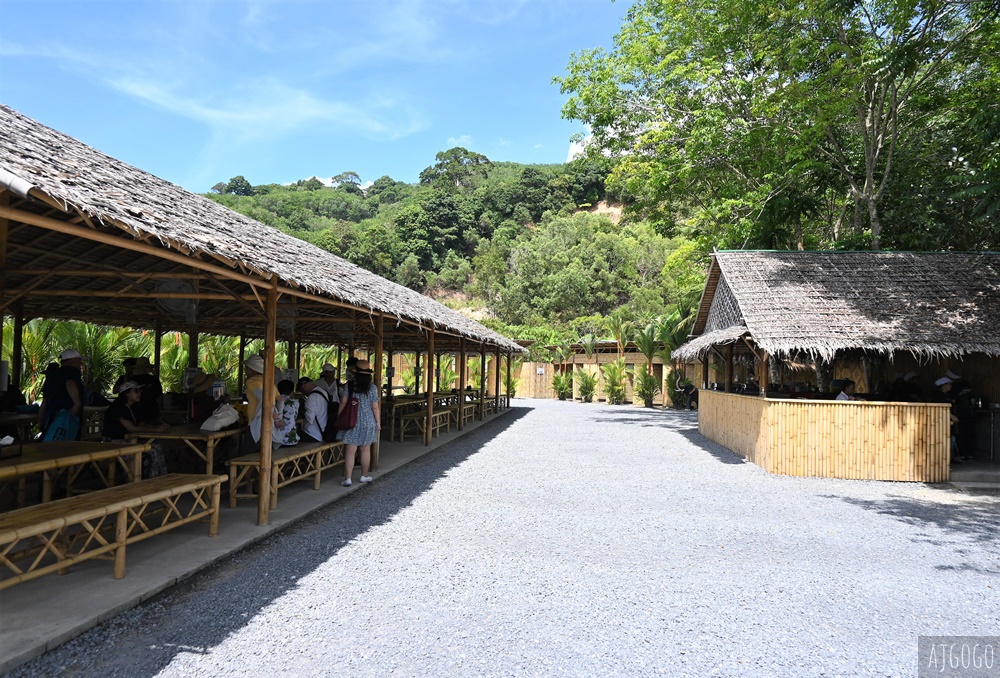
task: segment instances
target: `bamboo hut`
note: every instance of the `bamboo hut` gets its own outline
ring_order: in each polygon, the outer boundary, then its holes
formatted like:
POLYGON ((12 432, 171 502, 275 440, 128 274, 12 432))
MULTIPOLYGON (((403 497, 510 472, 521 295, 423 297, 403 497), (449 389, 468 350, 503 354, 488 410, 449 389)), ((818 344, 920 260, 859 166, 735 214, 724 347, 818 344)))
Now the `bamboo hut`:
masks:
MULTIPOLYGON (((946 404, 892 401, 883 386, 904 373, 914 371, 927 387, 948 369, 959 371, 987 401, 1000 402, 1000 335, 1000 255, 990 253, 829 252, 724 251, 714 254, 690 340, 671 354, 681 362, 701 361, 700 432, 777 474, 938 482, 949 478, 949 409, 946 404), (831 402, 830 381, 850 377, 865 394, 865 401, 831 402)), ((978 413, 977 448, 983 459, 995 460, 996 409, 983 406, 978 413)))
MULTIPOLYGON (((271 387, 275 342, 333 344, 373 354, 377 383, 381 383, 385 358, 403 351, 431 356, 444 352, 493 358, 497 365, 524 350, 505 337, 432 300, 296 238, 269 227, 118 160, 0 104, 0 313, 14 316, 16 328, 31 318, 65 319, 154 330, 187 332, 195 343, 199 332, 266 340, 265 392, 271 387)), ((259 523, 268 521, 267 482, 270 466, 270 447, 261 449, 259 523)), ((15 331, 11 378, 16 383, 19 368, 19 335, 15 331)), ((500 407, 500 369, 494 369, 494 392, 500 407)), ((264 418, 261 440, 270 440, 269 417, 264 418)), ((428 396, 428 418, 434 400, 428 396)))

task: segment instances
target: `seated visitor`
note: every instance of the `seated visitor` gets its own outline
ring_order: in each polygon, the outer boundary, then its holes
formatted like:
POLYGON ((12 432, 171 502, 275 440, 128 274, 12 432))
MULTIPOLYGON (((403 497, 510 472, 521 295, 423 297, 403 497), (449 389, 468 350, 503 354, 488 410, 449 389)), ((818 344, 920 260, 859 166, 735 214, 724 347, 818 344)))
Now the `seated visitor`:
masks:
POLYGON ((298 391, 305 395, 305 400, 301 438, 305 441, 312 442, 321 442, 323 438, 323 432, 326 428, 328 420, 328 408, 329 398, 323 390, 317 387, 316 383, 308 377, 302 377, 298 383, 298 391))
POLYGON ((279 444, 283 446, 293 446, 299 444, 299 436, 296 427, 300 404, 292 395, 296 384, 289 380, 283 380, 276 385, 282 399, 275 407, 281 409, 282 426, 275 426, 273 438, 279 444))
POLYGON ((190 408, 189 410, 191 423, 201 424, 211 416, 221 403, 214 398, 211 391, 216 378, 215 374, 207 374, 200 372, 195 376, 190 408))
MULTIPOLYGON (((132 381, 124 381, 119 387, 118 396, 107 409, 104 416, 103 430, 103 441, 108 442, 127 442, 129 434, 165 432, 170 428, 168 424, 144 424, 139 421, 136 413, 141 397, 142 386, 132 381)), ((167 473, 166 462, 162 451, 155 442, 150 451, 143 453, 143 478, 155 477, 167 473)))
POLYGON ((136 413, 139 422, 146 424, 160 424, 160 403, 163 393, 163 389, 158 377, 153 372, 152 365, 147 357, 141 356, 136 358, 131 381, 141 386, 141 398, 136 413))
POLYGON ((122 362, 124 374, 118 377, 113 387, 113 393, 117 393, 122 383, 126 381, 133 381, 134 374, 137 358, 133 357, 127 357, 122 362))

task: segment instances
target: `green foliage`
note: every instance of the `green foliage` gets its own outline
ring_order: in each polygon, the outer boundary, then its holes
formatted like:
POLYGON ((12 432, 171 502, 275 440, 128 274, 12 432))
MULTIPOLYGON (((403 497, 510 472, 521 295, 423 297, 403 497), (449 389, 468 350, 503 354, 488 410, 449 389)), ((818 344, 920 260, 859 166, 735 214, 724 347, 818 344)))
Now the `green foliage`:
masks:
POLYGON ((523 364, 523 357, 519 356, 512 359, 510 372, 504 374, 504 382, 505 390, 510 398, 514 398, 521 379, 513 375, 519 372, 523 364))
POLYGON ((561 400, 565 400, 572 397, 573 389, 573 382, 571 374, 564 374, 558 373, 553 375, 552 384, 557 396, 561 400))
POLYGON ((593 334, 586 334, 579 339, 579 342, 585 353, 588 360, 594 357, 597 350, 598 338, 593 334))
POLYGON ((411 394, 415 393, 417 376, 416 370, 413 368, 404 371, 399 375, 403 385, 403 390, 405 394, 411 394))
POLYGON ((647 366, 644 365, 639 367, 635 380, 634 390, 636 395, 640 397, 646 407, 652 406, 654 397, 660 392, 660 384, 656 377, 652 372, 647 370, 647 366))
POLYGON ((243 175, 239 175, 230 179, 225 188, 225 193, 241 196, 250 196, 254 194, 253 188, 249 182, 243 175))
POLYGON ((626 394, 625 383, 628 373, 624 357, 620 357, 616 361, 604 364, 601 368, 604 376, 604 388, 608 404, 616 405, 624 403, 626 394))
POLYGON ((598 380, 597 376, 579 367, 575 376, 581 401, 587 403, 592 402, 596 390, 598 380))

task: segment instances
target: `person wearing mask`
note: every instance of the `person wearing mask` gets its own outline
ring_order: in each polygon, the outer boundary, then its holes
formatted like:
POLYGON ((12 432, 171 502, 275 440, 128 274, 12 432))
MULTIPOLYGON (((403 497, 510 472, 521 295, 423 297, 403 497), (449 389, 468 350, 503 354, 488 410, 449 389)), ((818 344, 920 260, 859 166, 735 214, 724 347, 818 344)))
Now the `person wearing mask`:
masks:
POLYGON ((79 438, 84 394, 84 387, 82 379, 82 356, 79 351, 68 347, 60 354, 61 366, 55 370, 46 369, 46 379, 42 390, 43 398, 38 417, 38 426, 42 434, 42 441, 63 440, 75 440, 79 438))

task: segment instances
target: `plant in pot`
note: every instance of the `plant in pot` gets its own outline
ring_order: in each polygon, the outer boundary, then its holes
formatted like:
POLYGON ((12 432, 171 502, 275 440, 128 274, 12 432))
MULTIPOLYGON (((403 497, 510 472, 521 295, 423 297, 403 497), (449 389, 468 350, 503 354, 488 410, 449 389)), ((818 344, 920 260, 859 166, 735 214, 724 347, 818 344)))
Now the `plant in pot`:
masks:
POLYGON ((570 375, 556 374, 553 378, 552 384, 557 396, 559 400, 566 400, 572 397, 573 387, 572 377, 570 375))
POLYGON ((595 374, 586 371, 581 368, 577 372, 576 377, 579 392, 582 402, 589 403, 593 401, 593 397, 596 391, 597 384, 598 380, 595 374))
POLYGON ((644 407, 651 408, 655 397, 660 391, 660 386, 654 374, 647 370, 645 366, 641 366, 637 375, 635 383, 635 393, 642 399, 644 407))
POLYGON ((602 370, 604 375, 605 389, 608 404, 616 405, 624 403, 626 393, 625 382, 628 372, 624 358, 620 358, 613 362, 604 364, 602 370))

